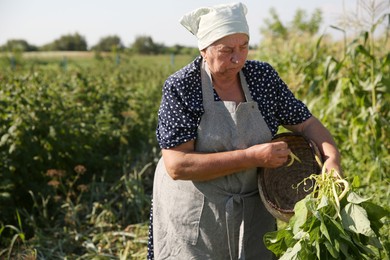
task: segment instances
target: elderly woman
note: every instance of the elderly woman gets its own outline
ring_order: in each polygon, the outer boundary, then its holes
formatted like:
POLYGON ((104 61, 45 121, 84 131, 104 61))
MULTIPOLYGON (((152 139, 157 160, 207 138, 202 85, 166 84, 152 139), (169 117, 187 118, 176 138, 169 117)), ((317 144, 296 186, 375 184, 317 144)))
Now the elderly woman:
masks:
POLYGON ((168 78, 165 83, 159 114, 157 137, 162 150, 162 155, 155 172, 153 199, 153 236, 154 258, 162 259, 272 259, 272 253, 266 249, 263 243, 263 234, 275 229, 275 221, 262 204, 258 191, 257 167, 279 167, 287 161, 290 150, 285 142, 270 142, 281 124, 290 131, 302 133, 316 143, 326 159, 326 168, 340 169, 339 154, 331 135, 321 123, 313 116, 302 102, 297 100, 272 67, 267 63, 247 60, 249 41, 249 33, 246 17, 246 8, 242 3, 201 8, 185 15, 180 23, 197 37, 201 56, 168 78))

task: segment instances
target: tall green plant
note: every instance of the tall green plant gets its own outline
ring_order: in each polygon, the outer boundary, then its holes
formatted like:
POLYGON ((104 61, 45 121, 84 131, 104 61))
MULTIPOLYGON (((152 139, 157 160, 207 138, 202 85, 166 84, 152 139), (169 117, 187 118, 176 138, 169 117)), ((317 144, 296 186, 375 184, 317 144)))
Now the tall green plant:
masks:
MULTIPOLYGON (((260 44, 259 55, 262 60, 269 61, 280 74, 281 78, 288 84, 296 96, 304 101, 315 115, 326 125, 336 140, 342 155, 342 166, 345 170, 346 177, 360 176, 361 182, 360 188, 362 193, 373 197, 373 201, 388 209, 390 198, 390 152, 390 47, 388 39, 388 31, 378 37, 376 31, 381 20, 376 20, 368 30, 364 30, 352 39, 345 37, 341 42, 331 41, 327 35, 302 39, 291 37, 291 42, 287 43, 281 38, 274 39, 268 38, 260 44), (304 45, 304 49, 298 47, 304 45)), ((384 223, 383 234, 389 233, 390 229, 389 223, 384 223)), ((384 250, 390 251, 390 243, 387 239, 384 243, 384 250)), ((383 13, 382 17, 389 17, 389 13, 383 13)), ((346 30, 336 27, 343 31, 347 35, 346 30)))

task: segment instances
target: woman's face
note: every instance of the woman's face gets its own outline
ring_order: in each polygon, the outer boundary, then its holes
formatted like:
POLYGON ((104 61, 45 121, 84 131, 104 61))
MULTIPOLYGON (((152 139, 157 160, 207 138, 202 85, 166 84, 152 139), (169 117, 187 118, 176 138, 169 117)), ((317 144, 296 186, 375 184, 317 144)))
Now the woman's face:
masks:
POLYGON ((205 49, 201 51, 201 54, 207 63, 211 73, 215 76, 234 76, 241 70, 245 63, 248 54, 249 40, 247 35, 242 33, 236 33, 222 38, 215 42, 205 49))

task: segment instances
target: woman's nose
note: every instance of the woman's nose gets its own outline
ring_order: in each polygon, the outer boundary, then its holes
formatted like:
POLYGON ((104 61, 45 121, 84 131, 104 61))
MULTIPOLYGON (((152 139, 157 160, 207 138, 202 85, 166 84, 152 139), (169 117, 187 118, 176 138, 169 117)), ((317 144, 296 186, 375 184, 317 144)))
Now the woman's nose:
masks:
POLYGON ((231 57, 231 62, 237 64, 238 63, 240 59, 240 55, 237 53, 233 53, 231 57))

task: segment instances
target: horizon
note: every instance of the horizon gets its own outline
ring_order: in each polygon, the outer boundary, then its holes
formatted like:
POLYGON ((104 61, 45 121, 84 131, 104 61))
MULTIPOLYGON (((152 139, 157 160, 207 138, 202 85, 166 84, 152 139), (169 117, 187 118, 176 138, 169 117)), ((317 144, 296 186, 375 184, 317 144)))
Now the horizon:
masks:
MULTIPOLYGON (((166 46, 181 45, 187 47, 197 47, 196 38, 182 27, 178 21, 182 15, 199 7, 225 3, 230 1, 213 0, 209 1, 203 0, 187 2, 176 0, 169 0, 162 2, 144 1, 134 4, 125 0, 115 0, 110 2, 106 0, 85 0, 81 2, 74 0, 63 2, 44 0, 31 1, 27 0, 0 0, 0 45, 4 45, 9 40, 25 40, 31 45, 39 47, 53 42, 62 36, 78 34, 85 38, 89 48, 97 44, 103 37, 112 36, 118 36, 126 48, 133 43, 136 38, 142 36, 147 36, 152 38, 154 42, 166 46)), ((330 0, 325 3, 319 0, 308 1, 298 0, 293 2, 286 0, 277 0, 271 4, 266 1, 258 1, 254 2, 247 0, 242 2, 248 7, 247 18, 250 30, 250 46, 257 46, 261 40, 260 28, 264 25, 264 20, 270 17, 269 10, 274 7, 283 24, 290 22, 298 9, 304 10, 310 18, 316 8, 321 9, 323 18, 320 33, 329 33, 335 38, 342 36, 341 32, 330 27, 337 26, 342 16, 356 10, 357 0, 330 0)))

